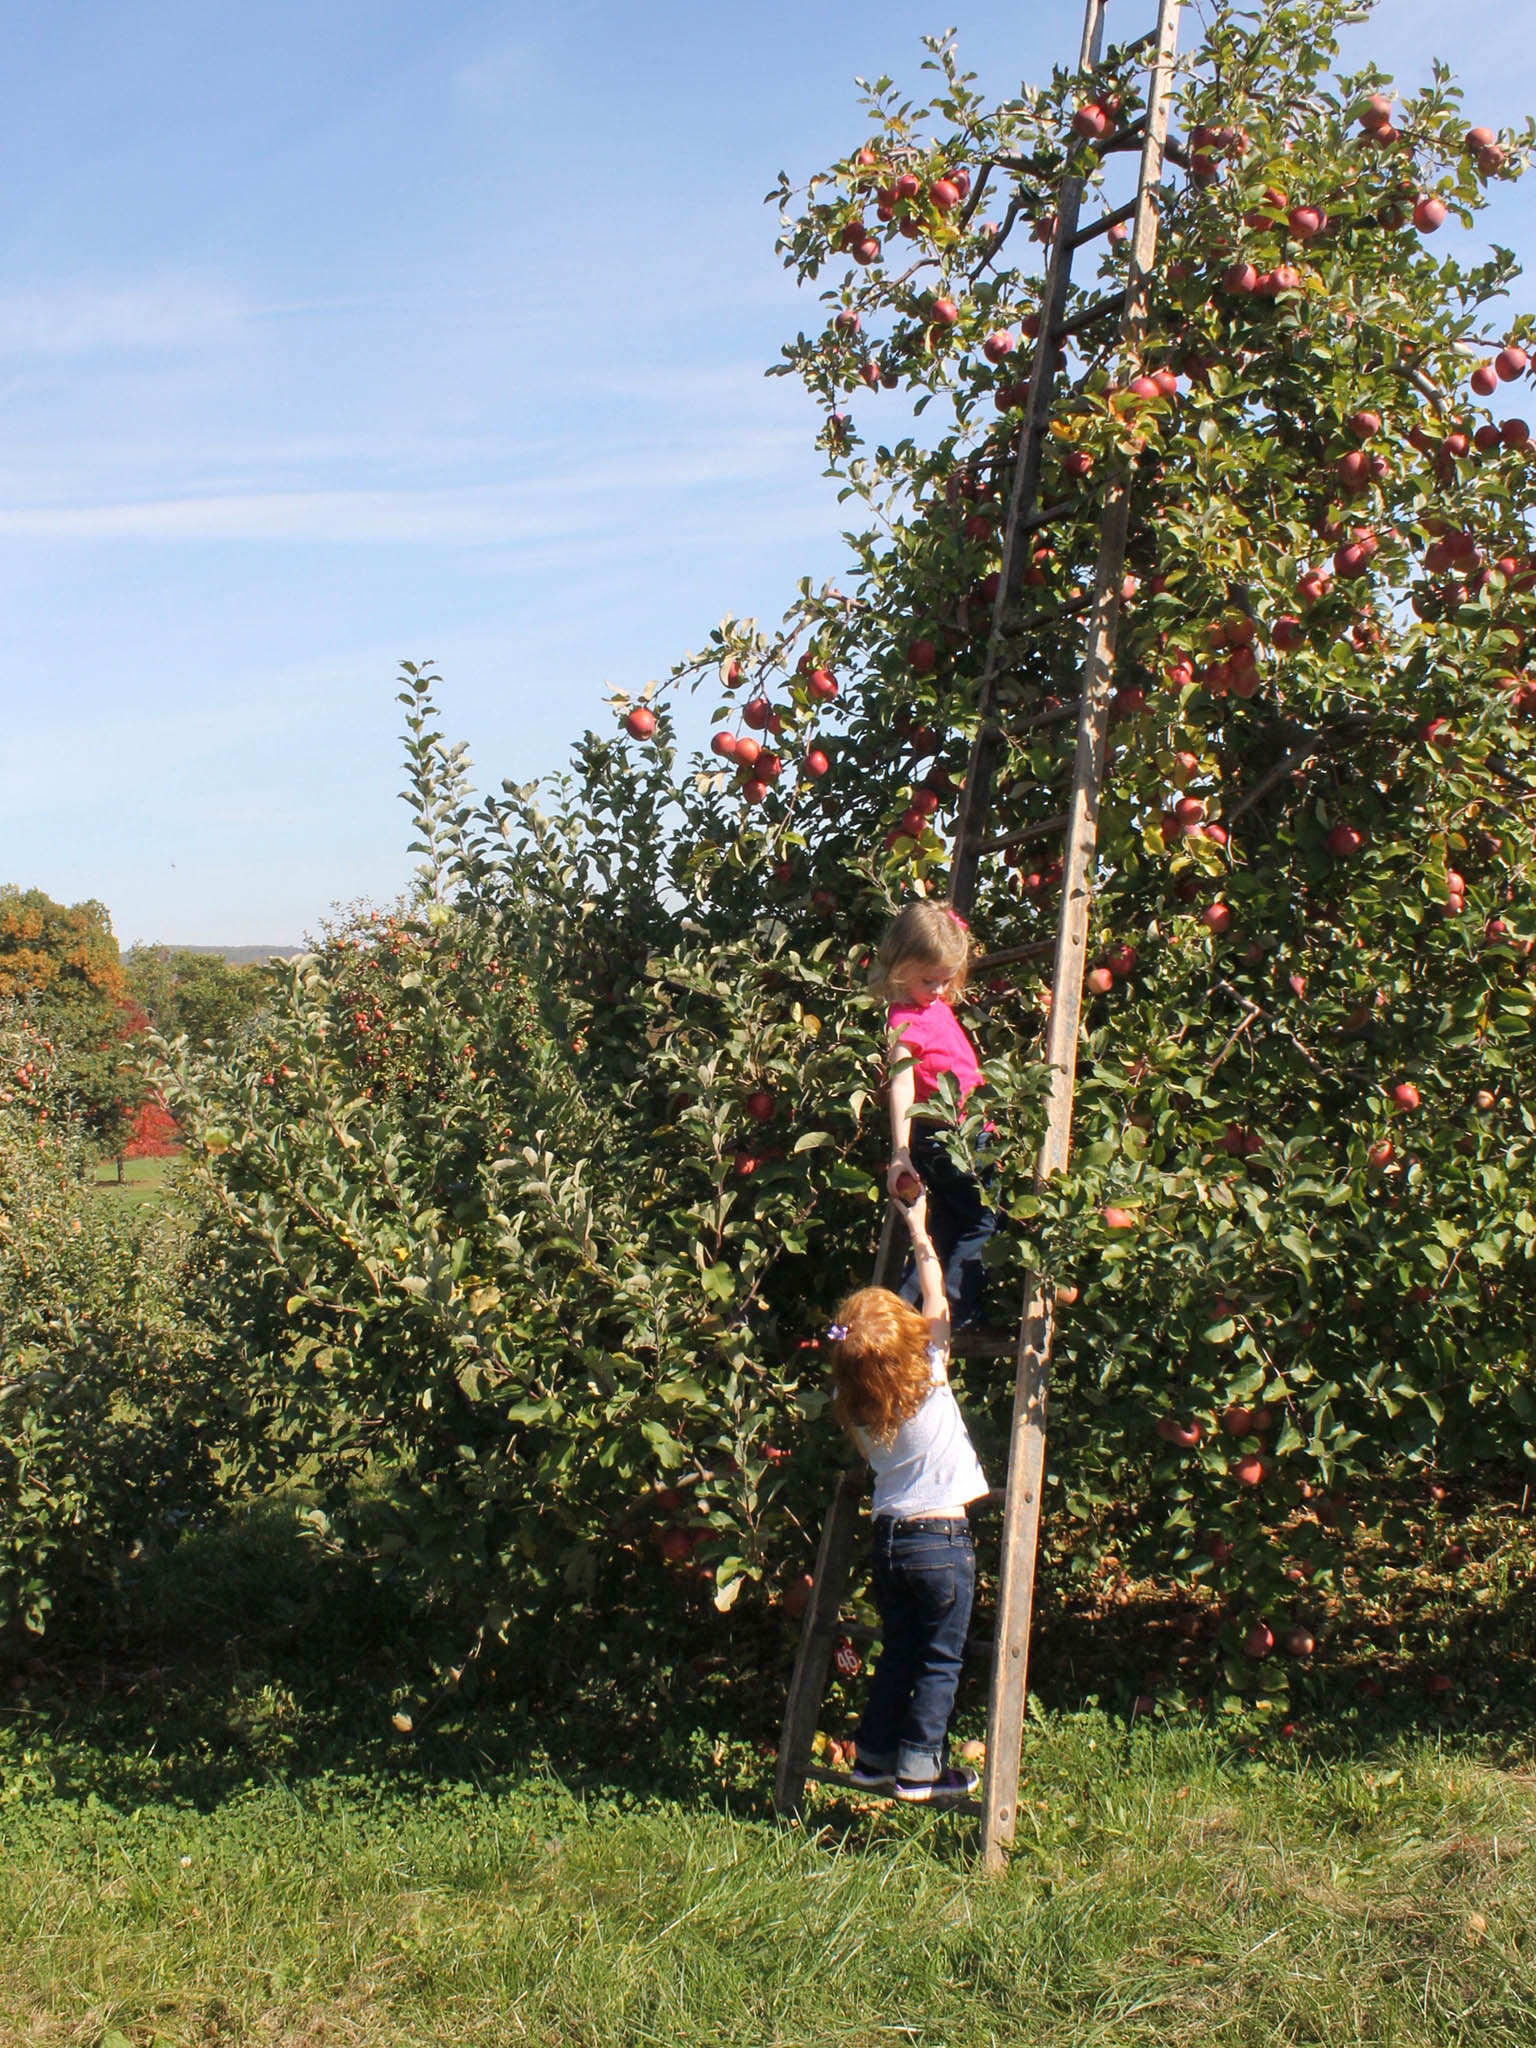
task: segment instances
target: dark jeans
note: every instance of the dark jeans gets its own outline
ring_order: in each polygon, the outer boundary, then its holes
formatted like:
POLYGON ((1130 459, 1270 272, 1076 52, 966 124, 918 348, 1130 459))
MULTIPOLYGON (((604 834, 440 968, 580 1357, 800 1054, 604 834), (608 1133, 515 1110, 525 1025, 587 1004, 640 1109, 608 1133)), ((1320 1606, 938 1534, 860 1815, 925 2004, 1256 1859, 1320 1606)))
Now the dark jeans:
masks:
POLYGON ((874 1524, 874 1596, 882 1621, 883 1646, 873 1672, 867 1704, 856 1735, 858 1759, 865 1765, 917 1783, 935 1779, 944 1768, 948 1725, 963 1666, 974 1589, 975 1563, 969 1523, 964 1519, 900 1522, 881 1516, 874 1524))
MULTIPOLYGON (((955 1164, 936 1129, 913 1129, 909 1145, 913 1163, 927 1190, 927 1226, 943 1270, 953 1329, 970 1327, 983 1320, 986 1275, 982 1259, 983 1248, 996 1229, 996 1219, 988 1203, 984 1181, 955 1164)), ((914 1306, 921 1300, 921 1291, 914 1260, 909 1260, 897 1293, 914 1306)))

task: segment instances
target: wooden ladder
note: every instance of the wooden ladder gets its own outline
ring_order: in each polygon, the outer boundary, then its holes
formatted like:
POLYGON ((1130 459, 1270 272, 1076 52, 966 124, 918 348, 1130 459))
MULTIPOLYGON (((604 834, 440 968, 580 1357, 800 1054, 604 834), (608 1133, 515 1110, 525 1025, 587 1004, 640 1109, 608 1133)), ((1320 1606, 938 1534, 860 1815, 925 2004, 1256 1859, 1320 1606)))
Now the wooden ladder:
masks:
MULTIPOLYGON (((979 717, 957 822, 948 901, 962 916, 971 910, 982 857, 1065 831, 1057 938, 980 957, 982 970, 1055 952, 1046 1050, 1049 1075, 1046 1130, 1034 1170, 1037 1188, 1065 1166, 1069 1153, 1093 870, 1130 511, 1131 477, 1124 462, 1107 480, 1103 494, 1097 567, 1092 594, 1051 612, 1020 615, 1033 535, 1076 508, 1070 503, 1041 505, 1039 488, 1062 341, 1098 320, 1119 314, 1121 355, 1134 359, 1145 327, 1181 0, 1160 0, 1156 28, 1131 48, 1149 50, 1146 112, 1139 120, 1141 148, 1137 200, 1079 228, 1084 179, 1069 173, 1056 189, 1056 225, 1045 276, 1040 332, 1012 478, 1001 566, 978 702, 979 717), (1016 642, 1076 614, 1087 616, 1073 780, 1066 816, 1010 831, 989 832, 996 767, 1011 739, 1073 715, 1069 706, 1009 725, 1000 687, 1017 665, 1016 642), (1120 220, 1131 222, 1128 285, 1066 315, 1073 255, 1120 220)), ((1015 1828, 1042 1488, 1054 1289, 1038 1275, 1009 1348, 1016 1372, 993 1640, 986 1766, 980 1812, 983 1863, 1000 1871, 1015 1828)), ((861 1462, 841 1474, 823 1526, 779 1744, 774 1797, 780 1814, 799 1814, 808 1780, 847 1785, 847 1775, 813 1763, 813 1745, 848 1587, 865 1470, 861 1462)), ((1080 70, 1089 75, 1102 61, 1107 0, 1086 0, 1080 70)), ((889 1207, 875 1264, 874 1285, 891 1284, 904 1249, 904 1230, 889 1207)))

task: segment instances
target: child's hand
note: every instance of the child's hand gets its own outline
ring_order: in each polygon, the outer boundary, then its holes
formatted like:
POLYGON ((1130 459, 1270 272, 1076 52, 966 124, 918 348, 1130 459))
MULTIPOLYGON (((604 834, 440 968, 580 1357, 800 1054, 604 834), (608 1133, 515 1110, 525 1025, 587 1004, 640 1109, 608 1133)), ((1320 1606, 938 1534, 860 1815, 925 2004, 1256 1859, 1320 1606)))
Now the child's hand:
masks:
POLYGON ((914 1174, 916 1182, 916 1194, 909 1199, 898 1196, 898 1204, 915 1246, 928 1242, 926 1225, 927 1191, 914 1174))

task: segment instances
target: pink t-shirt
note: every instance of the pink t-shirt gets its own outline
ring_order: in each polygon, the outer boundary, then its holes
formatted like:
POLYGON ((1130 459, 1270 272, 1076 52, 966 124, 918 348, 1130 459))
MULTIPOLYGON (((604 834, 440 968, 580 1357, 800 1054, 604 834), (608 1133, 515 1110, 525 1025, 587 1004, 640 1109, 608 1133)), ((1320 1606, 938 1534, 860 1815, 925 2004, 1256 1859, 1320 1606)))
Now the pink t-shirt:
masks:
POLYGON ((937 998, 922 1006, 906 1003, 889 1006, 888 1029, 901 1039, 904 1049, 911 1055, 915 1103, 923 1103, 935 1093, 941 1075, 953 1073, 962 1103, 982 1078, 975 1050, 947 1001, 937 998))

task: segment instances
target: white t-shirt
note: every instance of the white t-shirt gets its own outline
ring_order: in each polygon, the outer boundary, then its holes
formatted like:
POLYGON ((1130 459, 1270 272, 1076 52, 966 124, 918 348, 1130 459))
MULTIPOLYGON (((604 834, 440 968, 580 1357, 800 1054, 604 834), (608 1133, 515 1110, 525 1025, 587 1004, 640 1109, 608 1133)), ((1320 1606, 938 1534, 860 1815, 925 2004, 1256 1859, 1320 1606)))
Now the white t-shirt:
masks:
POLYGON ((883 1445, 872 1440, 862 1428, 854 1428, 855 1441, 871 1465, 875 1479, 872 1515, 904 1520, 960 1506, 985 1495, 989 1488, 947 1377, 945 1349, 931 1344, 927 1352, 934 1386, 920 1408, 899 1427, 893 1440, 883 1445))

